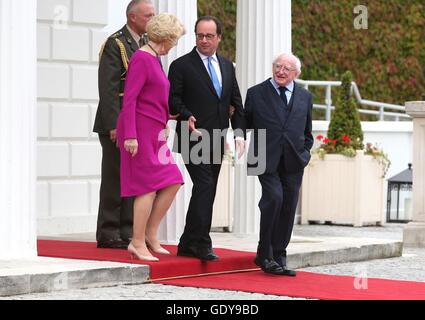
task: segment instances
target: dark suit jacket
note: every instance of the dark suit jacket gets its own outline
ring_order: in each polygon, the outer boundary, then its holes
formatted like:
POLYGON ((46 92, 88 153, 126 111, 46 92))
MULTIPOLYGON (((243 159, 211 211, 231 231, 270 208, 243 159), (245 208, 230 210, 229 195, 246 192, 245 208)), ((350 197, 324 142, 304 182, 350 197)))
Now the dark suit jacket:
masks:
POLYGON ((134 52, 139 49, 138 45, 129 32, 125 25, 122 29, 109 37, 103 46, 100 53, 98 75, 99 103, 96 115, 93 131, 102 134, 109 134, 110 130, 115 129, 118 116, 122 105, 124 86, 127 70, 124 61, 128 62, 134 52), (117 38, 124 45, 125 51, 125 55, 123 55, 117 42, 117 38))
MULTIPOLYGON (((169 104, 171 114, 180 114, 176 128, 176 132, 179 143, 181 140, 181 129, 182 125, 181 121, 187 121, 191 115, 197 118, 196 127, 207 130, 212 138, 212 129, 227 129, 229 126, 229 106, 233 105, 236 109, 231 121, 233 129, 241 129, 244 133, 245 125, 244 112, 239 87, 235 75, 235 70, 232 62, 217 54, 222 76, 222 94, 219 98, 213 86, 212 81, 195 47, 191 52, 179 58, 172 63, 169 70, 170 89, 169 104)), ((181 152, 180 146, 174 145, 175 152, 181 152)))
POLYGON ((258 165, 252 163, 254 157, 260 157, 260 162, 266 155, 265 164, 265 173, 272 173, 277 171, 279 165, 283 166, 284 171, 290 173, 301 172, 308 163, 310 159, 310 150, 314 142, 312 134, 312 97, 311 93, 295 84, 291 100, 288 104, 290 108, 286 115, 284 112, 283 102, 269 79, 253 87, 248 90, 245 104, 245 108, 247 123, 247 129, 254 129, 248 153, 248 175, 259 175, 263 173, 254 170, 258 165), (266 144, 259 142, 258 129, 266 129, 266 144))

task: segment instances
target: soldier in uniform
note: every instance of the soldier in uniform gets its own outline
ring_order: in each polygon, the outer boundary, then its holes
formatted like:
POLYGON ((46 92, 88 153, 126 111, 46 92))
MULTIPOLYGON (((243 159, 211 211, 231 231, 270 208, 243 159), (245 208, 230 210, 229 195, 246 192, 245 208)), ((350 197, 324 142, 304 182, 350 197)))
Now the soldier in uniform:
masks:
POLYGON ((133 219, 133 198, 120 198, 120 154, 116 144, 116 127, 118 115, 121 109, 123 98, 124 87, 129 60, 134 52, 147 43, 146 30, 147 23, 155 14, 155 10, 150 0, 131 0, 127 8, 127 24, 120 30, 108 38, 103 45, 99 55, 99 67, 98 78, 100 99, 95 120, 93 132, 98 133, 102 149, 102 160, 100 193, 96 239, 98 248, 109 248, 126 249, 132 237, 133 219))

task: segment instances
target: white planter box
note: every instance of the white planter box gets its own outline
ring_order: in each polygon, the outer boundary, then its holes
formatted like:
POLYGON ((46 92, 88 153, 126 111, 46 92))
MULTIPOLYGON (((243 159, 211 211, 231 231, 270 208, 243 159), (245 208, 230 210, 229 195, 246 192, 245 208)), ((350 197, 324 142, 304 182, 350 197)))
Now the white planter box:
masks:
POLYGON ((382 166, 371 155, 364 155, 362 151, 358 151, 356 157, 350 158, 340 155, 326 155, 323 161, 317 155, 313 155, 312 160, 305 170, 302 188, 302 196, 301 219, 303 225, 312 221, 327 222, 359 226, 384 223, 384 182, 382 166))
POLYGON ((233 223, 233 212, 234 190, 233 192, 234 184, 234 168, 231 161, 227 160, 223 160, 218 182, 216 195, 214 203, 213 210, 212 227, 222 227, 226 229, 226 231, 231 231, 233 223))

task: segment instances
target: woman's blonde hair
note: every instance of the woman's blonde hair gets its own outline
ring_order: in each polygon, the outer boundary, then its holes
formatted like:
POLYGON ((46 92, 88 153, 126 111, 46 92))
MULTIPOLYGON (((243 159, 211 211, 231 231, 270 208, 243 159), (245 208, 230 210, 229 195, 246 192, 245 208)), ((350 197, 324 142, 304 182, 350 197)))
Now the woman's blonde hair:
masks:
POLYGON ((170 44, 175 45, 180 37, 185 34, 185 29, 182 23, 178 19, 175 15, 168 13, 162 13, 155 16, 148 22, 147 27, 147 33, 149 40, 150 40, 156 43, 166 43, 170 44))

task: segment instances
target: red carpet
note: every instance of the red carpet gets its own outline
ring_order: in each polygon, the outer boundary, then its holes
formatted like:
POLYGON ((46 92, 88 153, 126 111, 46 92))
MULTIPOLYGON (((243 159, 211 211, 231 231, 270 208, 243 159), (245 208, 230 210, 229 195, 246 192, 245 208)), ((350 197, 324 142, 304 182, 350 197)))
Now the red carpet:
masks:
POLYGON ((272 275, 268 275, 260 271, 248 272, 209 276, 170 280, 155 282, 170 285, 195 287, 260 293, 295 297, 310 298, 326 300, 425 300, 425 283, 419 282, 401 281, 378 279, 367 279, 367 289, 356 289, 354 284, 355 278, 346 276, 337 276, 303 272, 298 272, 296 277, 285 277, 272 275))
POLYGON ((159 262, 148 262, 137 260, 131 260, 126 250, 104 249, 96 249, 96 242, 83 242, 38 240, 38 256, 88 260, 108 261, 139 264, 149 264, 151 272, 150 278, 161 284, 251 292, 306 298, 344 300, 425 300, 425 283, 417 282, 376 279, 367 279, 367 289, 355 289, 355 277, 337 276, 302 272, 298 272, 297 277, 286 277, 270 275, 256 271, 204 276, 170 280, 160 280, 168 278, 199 275, 223 272, 247 270, 257 268, 253 263, 254 253, 229 250, 225 249, 214 249, 220 257, 219 262, 212 262, 204 263, 195 258, 179 257, 175 256, 177 246, 165 246, 173 255, 156 255, 160 258, 159 262))
POLYGON ((216 262, 202 262, 198 259, 187 257, 176 257, 176 246, 169 246, 165 245, 163 246, 173 254, 167 255, 154 254, 161 260, 158 262, 151 262, 136 260, 131 260, 130 256, 126 250, 108 249, 98 249, 95 242, 80 242, 64 241, 38 240, 38 255, 48 257, 65 258, 74 259, 118 262, 150 265, 150 279, 160 279, 191 275, 196 275, 208 273, 223 272, 258 268, 253 262, 255 253, 236 251, 224 249, 214 249, 216 253, 220 256, 220 260, 216 262))

